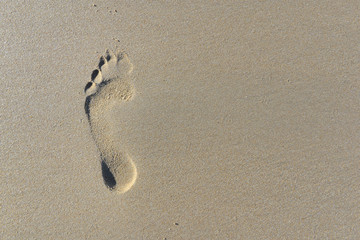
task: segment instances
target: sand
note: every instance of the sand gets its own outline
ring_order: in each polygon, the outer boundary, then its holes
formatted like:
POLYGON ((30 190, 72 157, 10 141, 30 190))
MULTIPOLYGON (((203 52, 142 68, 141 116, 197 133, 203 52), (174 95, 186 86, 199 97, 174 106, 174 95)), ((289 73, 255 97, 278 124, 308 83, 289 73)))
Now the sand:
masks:
MULTIPOLYGON (((1 191, 0 239, 360 239, 360 234, 360 80, 360 6, 358 1, 309 1, 302 3, 283 1, 84 1, 15 1, 0 2, 1 93, 0 124, 1 191), (112 82, 108 89, 102 90, 110 99, 102 98, 96 119, 100 127, 95 130, 90 127, 84 108, 86 96, 84 90, 106 49, 125 51, 132 66, 132 73, 112 82), (130 158, 136 172, 131 182, 126 188, 108 188, 104 182, 101 166, 102 153, 114 160, 114 170, 130 158), (130 90, 126 98, 111 98, 125 89, 130 90)), ((114 173, 120 184, 123 175, 114 173)))

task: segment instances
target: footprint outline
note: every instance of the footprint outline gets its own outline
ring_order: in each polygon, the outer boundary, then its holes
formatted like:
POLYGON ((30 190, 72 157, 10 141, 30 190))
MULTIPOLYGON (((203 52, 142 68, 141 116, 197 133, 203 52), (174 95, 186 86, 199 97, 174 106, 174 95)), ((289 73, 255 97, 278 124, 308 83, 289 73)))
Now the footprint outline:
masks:
POLYGON ((120 193, 125 193, 134 185, 137 178, 137 170, 135 165, 128 153, 124 150, 119 150, 113 143, 110 134, 105 132, 109 132, 109 120, 106 119, 106 113, 110 101, 117 102, 121 101, 126 102, 131 100, 134 94, 134 88, 130 80, 130 75, 133 69, 133 66, 125 52, 118 50, 115 53, 107 49, 104 55, 100 57, 98 67, 91 74, 91 79, 86 85, 84 89, 86 96, 84 107, 87 117, 92 136, 100 153, 101 166, 103 179, 106 187, 112 191, 120 193))

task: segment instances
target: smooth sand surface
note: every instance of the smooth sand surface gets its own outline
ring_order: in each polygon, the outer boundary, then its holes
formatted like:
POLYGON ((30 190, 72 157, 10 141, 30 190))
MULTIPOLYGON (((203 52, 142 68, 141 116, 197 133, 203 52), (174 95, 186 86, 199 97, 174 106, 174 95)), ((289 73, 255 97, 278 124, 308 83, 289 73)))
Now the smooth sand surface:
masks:
POLYGON ((303 3, 280 1, 141 1, 24 1, 0 1, 1 92, 0 97, 1 218, 0 231, 1 239, 297 239, 360 239, 360 1, 307 1, 303 3), (126 51, 134 68, 130 79, 134 90, 131 101, 109 101, 103 118, 107 120, 106 134, 114 151, 124 152, 132 159, 137 171, 136 183, 126 192, 121 194, 106 187, 103 181, 100 153, 93 136, 84 110, 85 95, 83 91, 105 50, 118 47, 126 51))

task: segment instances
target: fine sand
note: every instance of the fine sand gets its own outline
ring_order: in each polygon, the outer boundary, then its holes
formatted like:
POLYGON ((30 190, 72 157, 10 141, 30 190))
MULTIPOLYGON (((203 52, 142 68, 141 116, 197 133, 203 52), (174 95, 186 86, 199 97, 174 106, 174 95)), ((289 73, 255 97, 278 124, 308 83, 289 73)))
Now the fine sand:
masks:
POLYGON ((360 239, 360 1, 307 1, 302 3, 285 1, 87 1, 14 1, 0 1, 1 70, 0 143, 1 168, 0 239, 272 239, 360 239))

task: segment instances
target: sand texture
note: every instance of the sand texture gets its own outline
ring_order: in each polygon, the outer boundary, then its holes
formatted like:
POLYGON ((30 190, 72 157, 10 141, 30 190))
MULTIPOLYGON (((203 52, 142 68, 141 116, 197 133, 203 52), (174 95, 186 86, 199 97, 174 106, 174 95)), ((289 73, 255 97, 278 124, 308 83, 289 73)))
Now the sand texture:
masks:
POLYGON ((177 1, 49 1, 12 1, 0 1, 1 92, 0 97, 0 150, 1 166, 0 239, 281 239, 360 239, 360 5, 359 1, 177 1))

